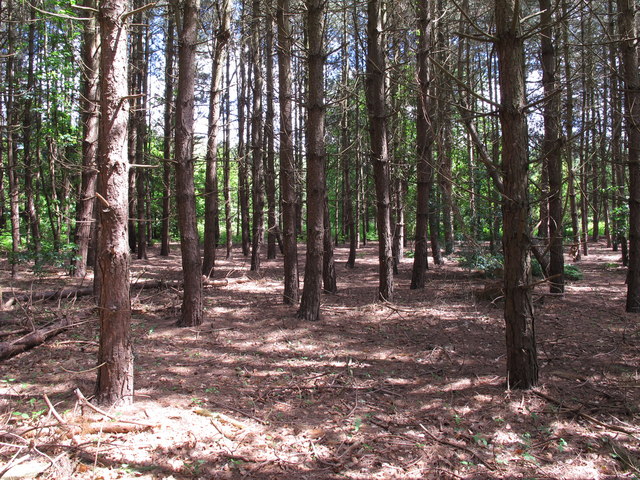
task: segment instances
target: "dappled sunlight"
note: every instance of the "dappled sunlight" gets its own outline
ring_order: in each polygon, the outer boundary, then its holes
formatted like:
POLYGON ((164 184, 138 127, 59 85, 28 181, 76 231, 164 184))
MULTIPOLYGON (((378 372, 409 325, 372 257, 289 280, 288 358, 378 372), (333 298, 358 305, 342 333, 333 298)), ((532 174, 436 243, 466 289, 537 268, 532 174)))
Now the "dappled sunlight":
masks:
MULTIPOLYGON (((422 291, 409 291, 410 261, 402 262, 394 303, 376 302, 377 262, 373 246, 366 262, 359 258, 353 271, 337 264, 339 293, 322 297, 322 321, 308 324, 296 319, 296 308, 281 304, 281 263, 265 262, 261 274, 251 272, 241 255, 221 261, 204 291, 205 321, 200 327, 176 329, 181 300, 178 288, 136 289, 132 300, 136 390, 134 406, 113 412, 115 420, 104 423, 98 414, 77 411, 73 389, 78 388, 89 396, 95 380, 96 322, 92 321, 34 351, 0 365, 0 406, 27 416, 9 415, 11 428, 25 428, 37 412, 47 412, 40 397, 46 391, 71 424, 81 417, 88 428, 76 437, 88 459, 99 455, 105 472, 127 469, 137 478, 332 478, 335 470, 348 479, 428 479, 434 464, 460 478, 614 478, 620 471, 612 452, 633 448, 627 437, 617 436, 588 418, 632 430, 637 409, 640 326, 618 306, 612 307, 615 297, 607 290, 594 290, 592 280, 571 283, 563 299, 548 297, 536 307, 541 377, 540 395, 506 390, 502 304, 478 300, 473 295, 486 281, 450 263, 428 271, 429 285, 422 291), (102 433, 99 427, 111 423, 126 433, 102 433), (152 427, 126 425, 123 420, 152 427)), ((179 271, 153 272, 147 263, 135 263, 131 273, 140 279, 179 278, 179 271)), ((78 318, 92 320, 95 311, 88 301, 74 303, 78 318)), ((618 274, 582 263, 586 275, 618 274)), ((347 249, 336 249, 336 259, 341 263, 347 249)), ((41 432, 56 441, 54 428, 41 432)))

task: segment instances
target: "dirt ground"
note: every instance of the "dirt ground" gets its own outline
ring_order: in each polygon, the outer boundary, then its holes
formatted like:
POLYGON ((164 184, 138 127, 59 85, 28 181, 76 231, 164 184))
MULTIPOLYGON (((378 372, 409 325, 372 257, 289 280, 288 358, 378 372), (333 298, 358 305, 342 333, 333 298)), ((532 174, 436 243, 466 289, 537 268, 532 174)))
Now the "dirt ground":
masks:
MULTIPOLYGON (((545 283, 535 288, 540 385, 534 392, 508 391, 505 386, 505 353, 502 305, 476 294, 494 281, 459 267, 454 257, 429 271, 427 289, 410 291, 411 258, 403 260, 396 281, 394 304, 376 303, 377 256, 373 245, 359 250, 355 270, 345 268, 347 249, 336 249, 339 293, 323 296, 322 322, 296 322, 295 309, 282 305, 282 259, 264 261, 261 275, 250 274, 248 261, 236 250, 231 260, 218 259, 215 275, 216 282, 205 289, 205 322, 200 328, 176 329, 181 297, 178 288, 139 289, 145 279, 180 280, 178 247, 169 258, 160 258, 153 249, 149 260, 132 262, 133 331, 135 347, 135 404, 130 407, 99 412, 88 407, 75 390, 89 397, 93 390, 97 352, 97 312, 89 297, 23 302, 0 313, 0 332, 19 330, 22 325, 40 325, 65 316, 80 324, 30 351, 0 363, 0 463, 13 467, 2 478, 24 478, 40 471, 39 478, 82 479, 448 479, 640 479, 640 316, 624 313, 625 271, 619 267, 619 256, 598 243, 578 265, 585 279, 568 284, 564 298, 547 296, 545 283)), ((35 276, 26 268, 12 281, 6 261, 1 264, 0 279, 6 301, 10 292, 32 292, 80 284, 54 268, 35 276)))

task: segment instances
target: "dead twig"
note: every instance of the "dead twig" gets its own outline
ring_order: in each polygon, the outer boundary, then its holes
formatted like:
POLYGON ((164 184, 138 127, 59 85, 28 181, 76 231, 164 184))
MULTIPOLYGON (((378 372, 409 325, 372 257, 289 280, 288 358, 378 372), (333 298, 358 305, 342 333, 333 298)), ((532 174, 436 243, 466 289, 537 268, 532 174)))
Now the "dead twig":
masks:
POLYGON ((626 434, 638 439, 639 432, 603 422, 591 416, 580 411, 579 408, 567 408, 563 402, 537 390, 532 390, 533 393, 542 398, 562 408, 565 408, 583 419, 609 430, 626 434))
POLYGON ((421 424, 419 424, 420 428, 433 440, 438 443, 458 449, 463 451, 469 454, 478 460, 490 470, 495 471, 497 467, 495 467, 483 459, 481 455, 465 446, 459 445, 449 441, 438 438, 430 432, 421 424))
POLYGON ((77 387, 74 391, 80 404, 84 405, 98 413, 110 419, 119 423, 123 423, 130 424, 152 429, 157 427, 158 425, 144 423, 130 420, 126 420, 118 419, 96 406, 89 402, 86 398, 77 387))
POLYGON ((67 424, 64 420, 59 414, 51 402, 46 393, 43 396, 44 400, 47 405, 52 416, 61 424, 67 424))

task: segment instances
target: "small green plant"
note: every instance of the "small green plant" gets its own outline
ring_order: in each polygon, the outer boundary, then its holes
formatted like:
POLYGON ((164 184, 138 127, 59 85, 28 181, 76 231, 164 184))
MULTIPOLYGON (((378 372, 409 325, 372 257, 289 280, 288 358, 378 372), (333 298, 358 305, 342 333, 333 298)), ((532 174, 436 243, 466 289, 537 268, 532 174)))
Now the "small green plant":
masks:
POLYGON ((581 271, 577 266, 573 265, 565 265, 564 268, 564 275, 566 280, 576 281, 581 280, 583 279, 583 275, 581 271))
POLYGON ((568 445, 566 441, 562 438, 560 438, 557 443, 557 450, 560 452, 564 452, 566 448, 568 445))
POLYGON ((460 256, 459 265, 470 270, 476 270, 482 272, 487 278, 492 278, 500 276, 503 268, 503 259, 502 255, 481 249, 476 249, 468 251, 461 251, 460 256))
POLYGON ((215 387, 210 387, 205 389, 205 393, 211 393, 215 394, 219 393, 219 389, 215 387))
POLYGON ((357 416, 354 420, 353 424, 354 432, 357 433, 361 428, 363 423, 362 418, 358 417, 357 416))
POLYGON ((488 442, 487 438, 483 435, 478 433, 473 435, 473 438, 476 444, 477 444, 484 447, 488 446, 488 442))
POLYGON ((183 463, 183 469, 190 475, 198 477, 201 473, 203 465, 205 464, 205 460, 196 460, 191 462, 185 461, 183 463))

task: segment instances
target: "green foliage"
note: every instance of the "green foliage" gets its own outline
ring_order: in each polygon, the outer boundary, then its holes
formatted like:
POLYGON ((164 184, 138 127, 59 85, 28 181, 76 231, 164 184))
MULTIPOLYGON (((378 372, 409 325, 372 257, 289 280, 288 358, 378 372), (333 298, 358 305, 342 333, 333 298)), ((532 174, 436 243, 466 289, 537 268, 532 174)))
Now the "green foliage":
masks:
POLYGON ((541 266, 539 262, 535 259, 533 259, 531 263, 531 272, 533 277, 543 277, 543 271, 541 266))
POLYGON ((69 265, 71 261, 78 258, 76 251, 76 245, 72 243, 62 245, 57 251, 51 243, 45 242, 39 252, 28 250, 19 252, 14 256, 9 252, 10 261, 12 259, 17 263, 29 263, 33 262, 33 271, 35 275, 43 275, 47 268, 61 268, 69 265))
POLYGON ((583 275, 581 271, 577 266, 573 265, 565 265, 564 268, 564 275, 566 280, 570 280, 574 281, 581 280, 583 279, 583 275))
POLYGON ((461 266, 470 270, 476 270, 482 272, 486 277, 491 278, 499 276, 503 266, 503 258, 501 254, 496 253, 492 253, 486 250, 479 248, 471 250, 461 251, 460 256, 459 263, 461 266))

